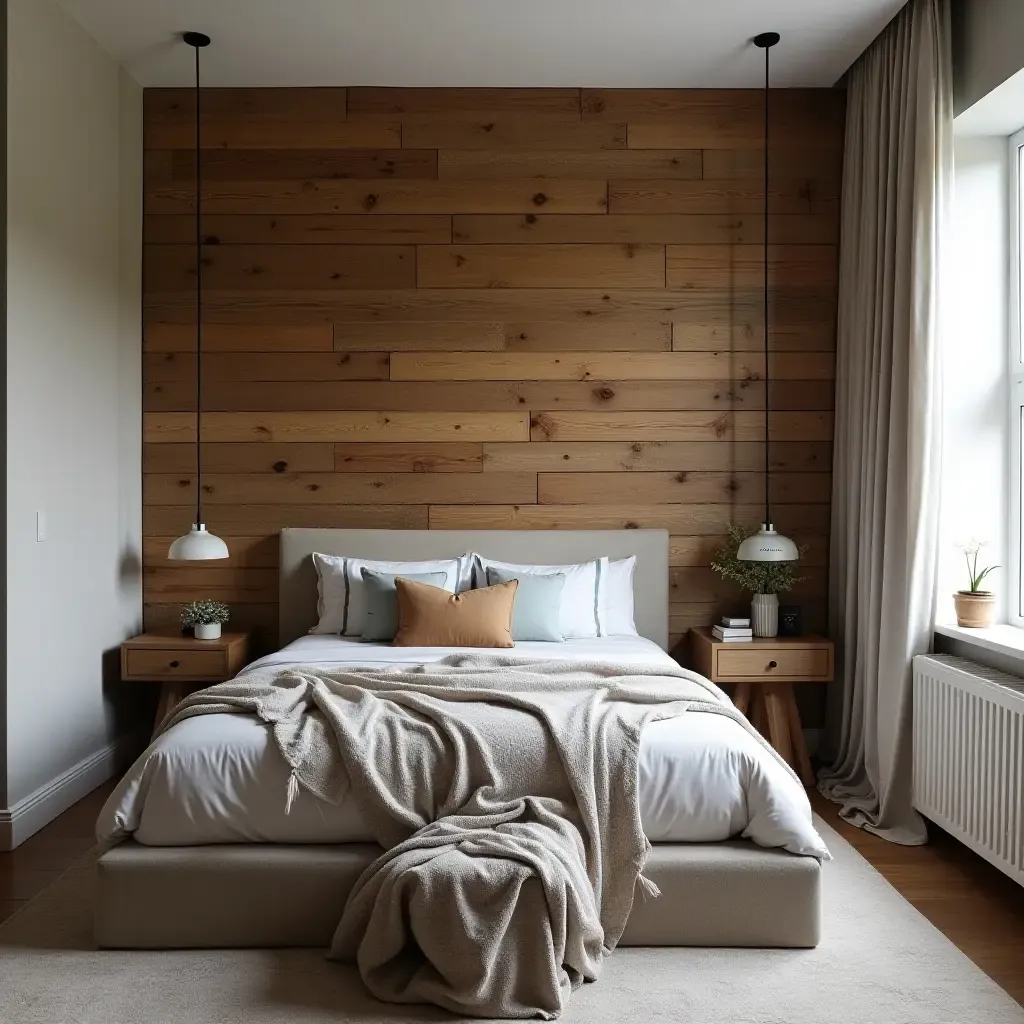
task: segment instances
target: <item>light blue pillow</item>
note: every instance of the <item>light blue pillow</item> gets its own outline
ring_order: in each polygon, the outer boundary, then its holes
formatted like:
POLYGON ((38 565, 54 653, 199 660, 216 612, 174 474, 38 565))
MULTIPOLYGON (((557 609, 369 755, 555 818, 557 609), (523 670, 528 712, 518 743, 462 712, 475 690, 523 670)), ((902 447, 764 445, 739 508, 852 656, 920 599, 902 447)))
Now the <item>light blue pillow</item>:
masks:
POLYGON ((493 586, 513 580, 519 580, 513 610, 512 635, 514 640, 562 642, 564 638, 560 628, 561 602, 566 577, 564 573, 540 574, 529 574, 487 567, 486 574, 488 585, 493 586))
POLYGON ((448 576, 445 572, 415 574, 409 573, 388 573, 362 568, 361 573, 364 584, 365 604, 363 629, 361 641, 393 641, 398 630, 398 606, 395 579, 399 576, 404 579, 437 587, 444 588, 448 576))

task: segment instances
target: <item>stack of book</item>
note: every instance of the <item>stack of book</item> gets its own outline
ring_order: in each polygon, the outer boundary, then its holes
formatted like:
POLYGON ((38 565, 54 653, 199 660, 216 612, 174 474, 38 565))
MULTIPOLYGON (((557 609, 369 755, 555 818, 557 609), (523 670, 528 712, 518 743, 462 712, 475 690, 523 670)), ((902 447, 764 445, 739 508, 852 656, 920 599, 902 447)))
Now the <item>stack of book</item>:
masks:
POLYGON ((726 617, 722 618, 721 622, 712 627, 713 638, 721 642, 745 642, 752 641, 753 637, 750 618, 726 617))

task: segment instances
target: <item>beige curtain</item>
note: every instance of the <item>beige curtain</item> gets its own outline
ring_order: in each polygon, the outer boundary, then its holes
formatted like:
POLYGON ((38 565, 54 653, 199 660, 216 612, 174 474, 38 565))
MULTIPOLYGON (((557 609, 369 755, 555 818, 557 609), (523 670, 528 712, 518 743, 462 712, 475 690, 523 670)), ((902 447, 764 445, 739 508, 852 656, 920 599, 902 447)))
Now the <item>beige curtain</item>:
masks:
POLYGON ((937 325, 941 242, 952 172, 952 114, 949 12, 946 0, 911 0, 849 72, 842 204, 831 551, 830 614, 832 634, 839 644, 839 676, 830 696, 826 747, 835 757, 820 779, 821 792, 841 805, 843 818, 895 842, 914 845, 927 841, 923 821, 912 808, 911 713, 911 658, 931 648, 937 569, 940 380, 937 325))

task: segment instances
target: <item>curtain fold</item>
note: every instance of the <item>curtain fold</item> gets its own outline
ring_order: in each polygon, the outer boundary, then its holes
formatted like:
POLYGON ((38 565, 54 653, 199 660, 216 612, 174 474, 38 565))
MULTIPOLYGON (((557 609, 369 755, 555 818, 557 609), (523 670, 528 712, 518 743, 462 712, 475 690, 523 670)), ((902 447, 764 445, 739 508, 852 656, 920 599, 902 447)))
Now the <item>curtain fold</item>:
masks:
POLYGON ((821 793, 840 804, 843 818, 897 843, 916 844, 926 842, 924 822, 912 807, 911 659, 930 650, 936 601, 940 450, 940 380, 938 333, 942 236, 952 178, 952 95, 948 0, 911 0, 849 71, 842 199, 831 539, 830 628, 838 647, 839 671, 829 699, 825 746, 833 758, 818 780, 821 793))

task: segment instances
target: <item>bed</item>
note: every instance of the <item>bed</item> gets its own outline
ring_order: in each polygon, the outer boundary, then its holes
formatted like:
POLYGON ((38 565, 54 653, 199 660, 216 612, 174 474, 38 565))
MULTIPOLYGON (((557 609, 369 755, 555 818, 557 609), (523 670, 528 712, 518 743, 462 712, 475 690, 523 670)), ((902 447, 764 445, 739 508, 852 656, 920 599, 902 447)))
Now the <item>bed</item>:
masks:
MULTIPOLYGON (((303 792, 287 814, 282 798, 288 771, 261 722, 245 716, 216 715, 180 722, 157 739, 122 780, 100 815, 97 834, 110 847, 99 859, 96 934, 100 946, 134 948, 327 945, 355 878, 381 851, 370 839, 357 808, 345 800, 335 808, 303 792)), ((819 940, 822 842, 813 829, 805 793, 793 778, 727 717, 703 715, 654 722, 643 733, 638 784, 643 828, 653 846, 645 873, 663 890, 661 899, 636 901, 622 943, 636 945, 814 946, 819 940)), ((318 618, 312 552, 408 560, 450 557, 472 549, 506 561, 550 563, 635 555, 634 614, 639 636, 516 644, 515 655, 522 658, 599 657, 618 663, 655 666, 667 661, 668 539, 664 531, 407 531, 283 530, 280 556, 280 635, 284 648, 257 664, 284 667, 299 663, 375 666, 431 662, 453 652, 443 648, 401 648, 306 633, 318 618)))

